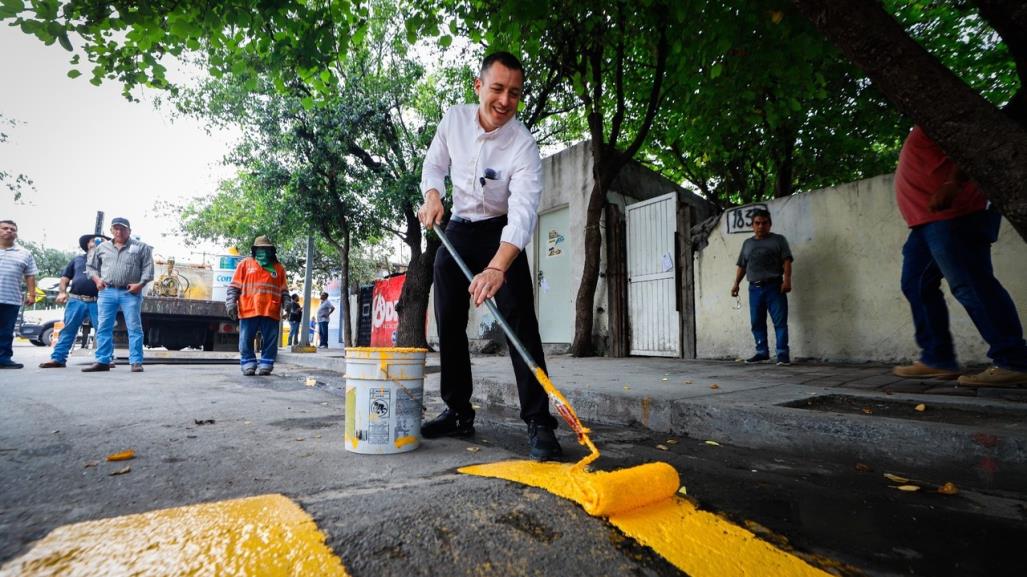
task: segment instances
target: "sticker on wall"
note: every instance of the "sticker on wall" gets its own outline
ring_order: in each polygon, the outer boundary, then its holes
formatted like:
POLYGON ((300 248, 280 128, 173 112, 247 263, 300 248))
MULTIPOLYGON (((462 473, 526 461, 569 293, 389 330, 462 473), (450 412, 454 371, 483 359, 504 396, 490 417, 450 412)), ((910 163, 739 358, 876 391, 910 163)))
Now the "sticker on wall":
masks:
POLYGON ((564 242, 565 238, 564 235, 560 234, 556 229, 550 229, 548 233, 548 237, 547 244, 554 246, 558 245, 564 242))
POLYGON ((550 257, 554 257, 558 256, 562 254, 562 250, 560 248, 553 246, 552 246, 548 248, 547 252, 547 256, 550 257))
POLYGON ((661 267, 661 271, 665 273, 670 271, 673 267, 673 260, 671 254, 669 252, 662 254, 661 267))

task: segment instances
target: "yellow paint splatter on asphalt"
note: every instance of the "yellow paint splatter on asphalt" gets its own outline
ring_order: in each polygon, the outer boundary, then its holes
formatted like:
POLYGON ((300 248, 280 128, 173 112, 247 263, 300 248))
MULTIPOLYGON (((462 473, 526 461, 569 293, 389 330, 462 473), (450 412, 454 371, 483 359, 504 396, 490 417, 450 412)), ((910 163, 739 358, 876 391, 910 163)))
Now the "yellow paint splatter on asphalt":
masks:
POLYGON ((84 577, 119 575, 146 575, 150 577, 193 575, 245 575, 275 577, 316 575, 334 577, 348 577, 342 562, 324 543, 325 539, 312 518, 296 504, 281 494, 253 497, 156 511, 64 526, 54 530, 25 554, 0 568, 0 577, 58 575, 72 575, 84 577))
POLYGON ((412 443, 417 442, 417 437, 412 435, 400 437, 394 441, 395 448, 402 448, 412 443))
POLYGON ((460 468, 461 473, 509 480, 540 488, 578 503, 591 515, 607 517, 609 522, 640 543, 649 547, 692 577, 721 577, 729 575, 758 575, 770 577, 828 577, 827 573, 810 565, 803 560, 758 538, 751 532, 713 514, 700 510, 691 502, 675 497, 680 482, 676 469, 665 463, 651 463, 611 472, 588 472, 577 464, 539 463, 528 461, 505 461, 460 468))

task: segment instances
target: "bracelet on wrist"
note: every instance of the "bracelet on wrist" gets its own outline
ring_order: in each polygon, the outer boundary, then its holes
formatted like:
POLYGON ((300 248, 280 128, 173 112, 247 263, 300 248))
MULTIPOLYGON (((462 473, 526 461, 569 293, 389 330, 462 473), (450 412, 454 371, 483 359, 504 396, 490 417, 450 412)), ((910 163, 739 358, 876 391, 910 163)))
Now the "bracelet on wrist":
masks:
POLYGON ((492 267, 490 266, 485 268, 485 270, 493 270, 499 272, 504 275, 504 280, 506 276, 506 271, 503 270, 496 267, 492 267))

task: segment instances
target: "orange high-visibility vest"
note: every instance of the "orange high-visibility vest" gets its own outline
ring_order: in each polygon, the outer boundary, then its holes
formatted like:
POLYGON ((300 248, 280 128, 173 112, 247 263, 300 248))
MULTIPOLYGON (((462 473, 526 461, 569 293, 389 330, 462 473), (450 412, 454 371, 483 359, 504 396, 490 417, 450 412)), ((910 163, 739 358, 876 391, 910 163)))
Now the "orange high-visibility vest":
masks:
POLYGON ((280 320, 282 302, 282 295, 287 289, 287 282, 284 267, 276 261, 273 266, 275 272, 271 273, 266 270, 252 257, 248 257, 239 262, 232 279, 231 286, 238 288, 240 292, 238 303, 239 318, 249 318, 261 316, 280 320))

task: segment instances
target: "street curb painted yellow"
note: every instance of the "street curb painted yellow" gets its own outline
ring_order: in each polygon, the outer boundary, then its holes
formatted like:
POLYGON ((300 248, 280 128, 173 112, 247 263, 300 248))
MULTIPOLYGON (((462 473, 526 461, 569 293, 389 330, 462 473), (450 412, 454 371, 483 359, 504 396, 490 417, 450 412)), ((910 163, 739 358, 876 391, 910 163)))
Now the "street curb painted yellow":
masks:
POLYGON ((267 577, 301 577, 306 576, 349 577, 343 563, 325 544, 325 538, 312 518, 295 503, 282 495, 267 495, 167 509, 58 527, 37 543, 25 554, 0 567, 0 577, 67 575, 82 577, 121 575, 144 575, 151 577, 194 575, 241 575, 267 577))

